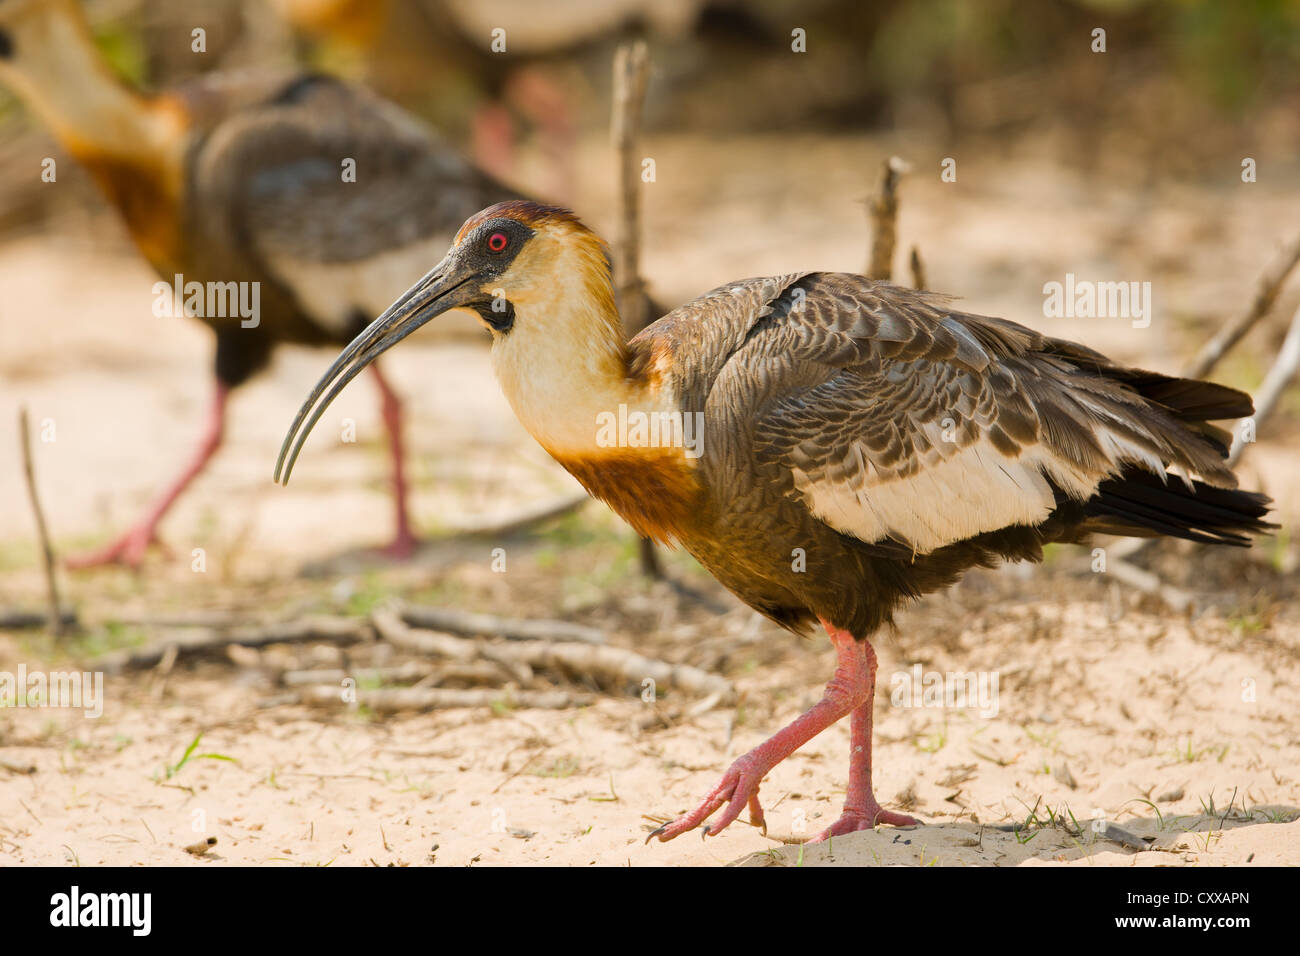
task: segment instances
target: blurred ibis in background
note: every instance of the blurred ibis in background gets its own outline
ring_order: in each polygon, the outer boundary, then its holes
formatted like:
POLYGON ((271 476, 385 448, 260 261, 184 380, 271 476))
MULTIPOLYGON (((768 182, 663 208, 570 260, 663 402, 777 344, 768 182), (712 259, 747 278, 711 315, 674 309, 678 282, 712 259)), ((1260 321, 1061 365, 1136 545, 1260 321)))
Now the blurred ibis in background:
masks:
POLYGON ((1095 532, 1246 546, 1249 534, 1266 532, 1267 496, 1239 490, 1225 462, 1231 435, 1210 422, 1251 415, 1251 397, 1230 388, 1124 367, 1089 349, 1001 319, 956 312, 946 297, 841 273, 810 272, 736 281, 678 308, 626 341, 614 302, 608 255, 601 241, 566 210, 513 200, 483 210, 464 223, 446 256, 349 344, 306 399, 282 446, 275 477, 286 482, 310 429, 333 398, 382 353, 449 308, 473 308, 493 335, 492 364, 520 421, 555 459, 645 536, 682 546, 742 601, 771 620, 797 633, 821 622, 839 662, 820 702, 768 741, 737 759, 699 807, 651 834, 667 841, 723 810, 704 832, 719 833, 747 806, 752 823, 763 824, 758 787, 770 769, 839 718, 851 719, 850 771, 843 815, 818 839, 884 824, 909 825, 912 817, 882 809, 872 790, 871 736, 876 657, 868 638, 906 601, 953 584, 966 569, 1011 560, 1039 561, 1048 542, 1078 542, 1095 532))
MULTIPOLYGON (((185 282, 256 283, 260 313, 254 317, 198 315, 215 332, 216 387, 198 451, 131 530, 98 552, 71 560, 73 566, 141 562, 165 513, 221 445, 228 393, 266 365, 277 344, 344 345, 436 259, 466 216, 490 203, 518 195, 476 169, 422 125, 394 106, 355 86, 320 76, 219 75, 204 77, 154 97, 124 86, 98 53, 76 0, 6 0, 0 4, 0 79, 14 89, 89 173, 122 216, 139 249, 169 285, 178 274, 185 282)), ((375 372, 392 451, 396 530, 390 550, 400 556, 414 547, 403 462, 401 404, 382 376, 375 372)))

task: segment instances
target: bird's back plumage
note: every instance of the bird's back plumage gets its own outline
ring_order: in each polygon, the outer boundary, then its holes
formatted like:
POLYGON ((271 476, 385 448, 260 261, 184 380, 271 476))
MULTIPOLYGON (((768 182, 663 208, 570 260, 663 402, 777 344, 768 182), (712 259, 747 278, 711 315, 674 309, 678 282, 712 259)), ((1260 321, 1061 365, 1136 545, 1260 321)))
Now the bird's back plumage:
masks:
POLYGON ((1045 542, 1081 540, 1091 533, 1164 534, 1210 543, 1245 544, 1245 533, 1264 531, 1265 496, 1239 491, 1225 460, 1230 436, 1212 421, 1251 414, 1250 396, 1222 386, 1126 368, 1083 346, 1051 338, 1009 321, 957 312, 949 299, 845 274, 811 273, 736 282, 716 290, 655 322, 631 343, 633 374, 659 367, 684 412, 703 412, 706 452, 698 461, 703 492, 697 531, 682 543, 741 597, 782 623, 796 625, 822 615, 864 636, 885 621, 901 600, 951 584, 964 569, 1008 559, 1040 560, 1045 542))
MULTIPOLYGON (((311 344, 347 341, 438 257, 466 216, 485 204, 513 197, 515 192, 481 173, 432 132, 399 109, 360 88, 333 78, 308 74, 261 86, 261 96, 250 96, 242 87, 226 92, 230 110, 209 103, 188 154, 188 261, 199 279, 259 281, 270 328, 264 338, 311 344)), ((256 342, 241 329, 233 334, 254 355, 256 342)), ((200 94, 195 102, 221 99, 200 94)), ((212 321, 220 336, 228 329, 212 321)))

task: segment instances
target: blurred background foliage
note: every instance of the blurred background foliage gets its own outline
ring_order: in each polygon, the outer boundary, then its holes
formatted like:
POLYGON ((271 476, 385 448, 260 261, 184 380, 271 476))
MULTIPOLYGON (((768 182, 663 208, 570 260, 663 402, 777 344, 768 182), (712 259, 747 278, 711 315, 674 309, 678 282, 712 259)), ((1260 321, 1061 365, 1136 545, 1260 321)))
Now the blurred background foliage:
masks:
POLYGON ((1258 113, 1296 112, 1300 49, 1300 0, 801 0, 546 0, 231 0, 92 0, 87 6, 104 52, 125 78, 158 89, 212 69, 303 66, 354 75, 462 135, 471 108, 485 96, 497 95, 519 65, 542 65, 572 85, 571 94, 603 120, 610 50, 632 34, 650 38, 658 77, 653 119, 663 129, 696 122, 706 129, 743 130, 800 126, 865 129, 926 123, 951 136, 1008 128, 1066 110, 1074 121, 1099 121, 1114 113, 1157 118, 1172 111, 1179 121, 1236 124, 1258 113), (791 29, 807 32, 807 54, 790 60, 791 29), (493 27, 506 29, 507 53, 489 51, 493 27), (198 56, 190 49, 193 28, 205 28, 207 52, 198 56), (1106 29, 1106 58, 1091 51, 1093 28, 1106 29))
MULTIPOLYGON (((156 90, 213 70, 316 68, 362 80, 428 119, 468 152, 484 110, 494 108, 513 122, 518 143, 525 147, 546 136, 546 114, 561 114, 572 135, 607 135, 610 61, 616 44, 631 35, 648 38, 654 67, 647 118, 650 131, 701 135, 818 130, 841 135, 895 132, 943 150, 976 141, 984 149, 1041 148, 1061 164, 1094 170, 1121 147, 1127 163, 1160 164, 1162 176, 1202 176, 1221 162, 1223 141, 1242 143, 1242 155, 1300 156, 1300 0, 801 0, 468 0, 92 0, 87 7, 102 49, 124 78, 156 90), (506 30, 507 53, 491 53, 493 29, 506 30), (791 53, 791 33, 806 30, 807 53, 791 53), (192 30, 205 29, 206 53, 192 52, 192 30), (1092 52, 1096 28, 1105 29, 1106 53, 1092 52)), ((0 166, 49 147, 8 93, 0 90, 0 166)), ((48 200, 0 188, 0 215, 11 225, 16 213, 48 200)))

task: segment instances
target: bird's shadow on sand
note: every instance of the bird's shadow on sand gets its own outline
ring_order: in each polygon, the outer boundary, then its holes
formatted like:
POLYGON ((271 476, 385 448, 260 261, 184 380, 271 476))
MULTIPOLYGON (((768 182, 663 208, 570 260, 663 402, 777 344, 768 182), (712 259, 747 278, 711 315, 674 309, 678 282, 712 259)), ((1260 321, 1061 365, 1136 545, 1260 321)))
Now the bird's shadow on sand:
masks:
POLYGON ((1104 820, 1062 820, 1046 825, 947 823, 901 828, 885 827, 845 835, 821 844, 791 843, 747 855, 728 865, 739 866, 1019 866, 1032 859, 1054 862, 1076 863, 1105 854, 1118 854, 1120 859, 1150 853, 1164 857, 1156 865, 1179 865, 1216 862, 1217 855, 1225 865, 1244 864, 1248 850, 1244 846, 1222 854, 1225 836, 1239 830, 1289 823, 1300 817, 1300 807, 1262 804, 1248 811, 1234 810, 1219 814, 1158 814, 1148 817, 1130 817, 1118 824, 1104 820))

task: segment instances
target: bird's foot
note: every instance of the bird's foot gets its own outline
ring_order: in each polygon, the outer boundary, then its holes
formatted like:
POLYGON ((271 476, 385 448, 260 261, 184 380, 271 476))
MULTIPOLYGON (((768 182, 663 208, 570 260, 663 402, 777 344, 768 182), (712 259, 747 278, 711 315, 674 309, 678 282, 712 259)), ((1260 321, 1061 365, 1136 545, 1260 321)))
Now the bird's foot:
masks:
POLYGON ((694 810, 651 832, 645 841, 656 838, 663 843, 699 826, 702 822, 725 804, 727 808, 718 819, 705 826, 702 836, 717 835, 738 817, 742 809, 748 806, 751 826, 761 827, 766 834, 766 824, 758 793, 760 784, 772 765, 751 751, 735 761, 718 784, 694 810))
POLYGON ((823 842, 830 838, 862 830, 870 830, 879 825, 906 826, 918 825, 918 821, 909 815, 884 810, 873 800, 862 810, 846 808, 837 821, 808 842, 813 843, 823 842))
POLYGON ((377 553, 386 559, 395 560, 405 560, 411 558, 417 552, 420 542, 416 536, 408 531, 400 531, 389 544, 377 549, 377 553))
POLYGON ((67 568, 77 570, 116 565, 137 569, 141 566, 151 545, 158 545, 168 557, 172 553, 157 536, 155 525, 148 523, 143 523, 131 529, 109 544, 92 552, 65 558, 64 563, 67 568))

